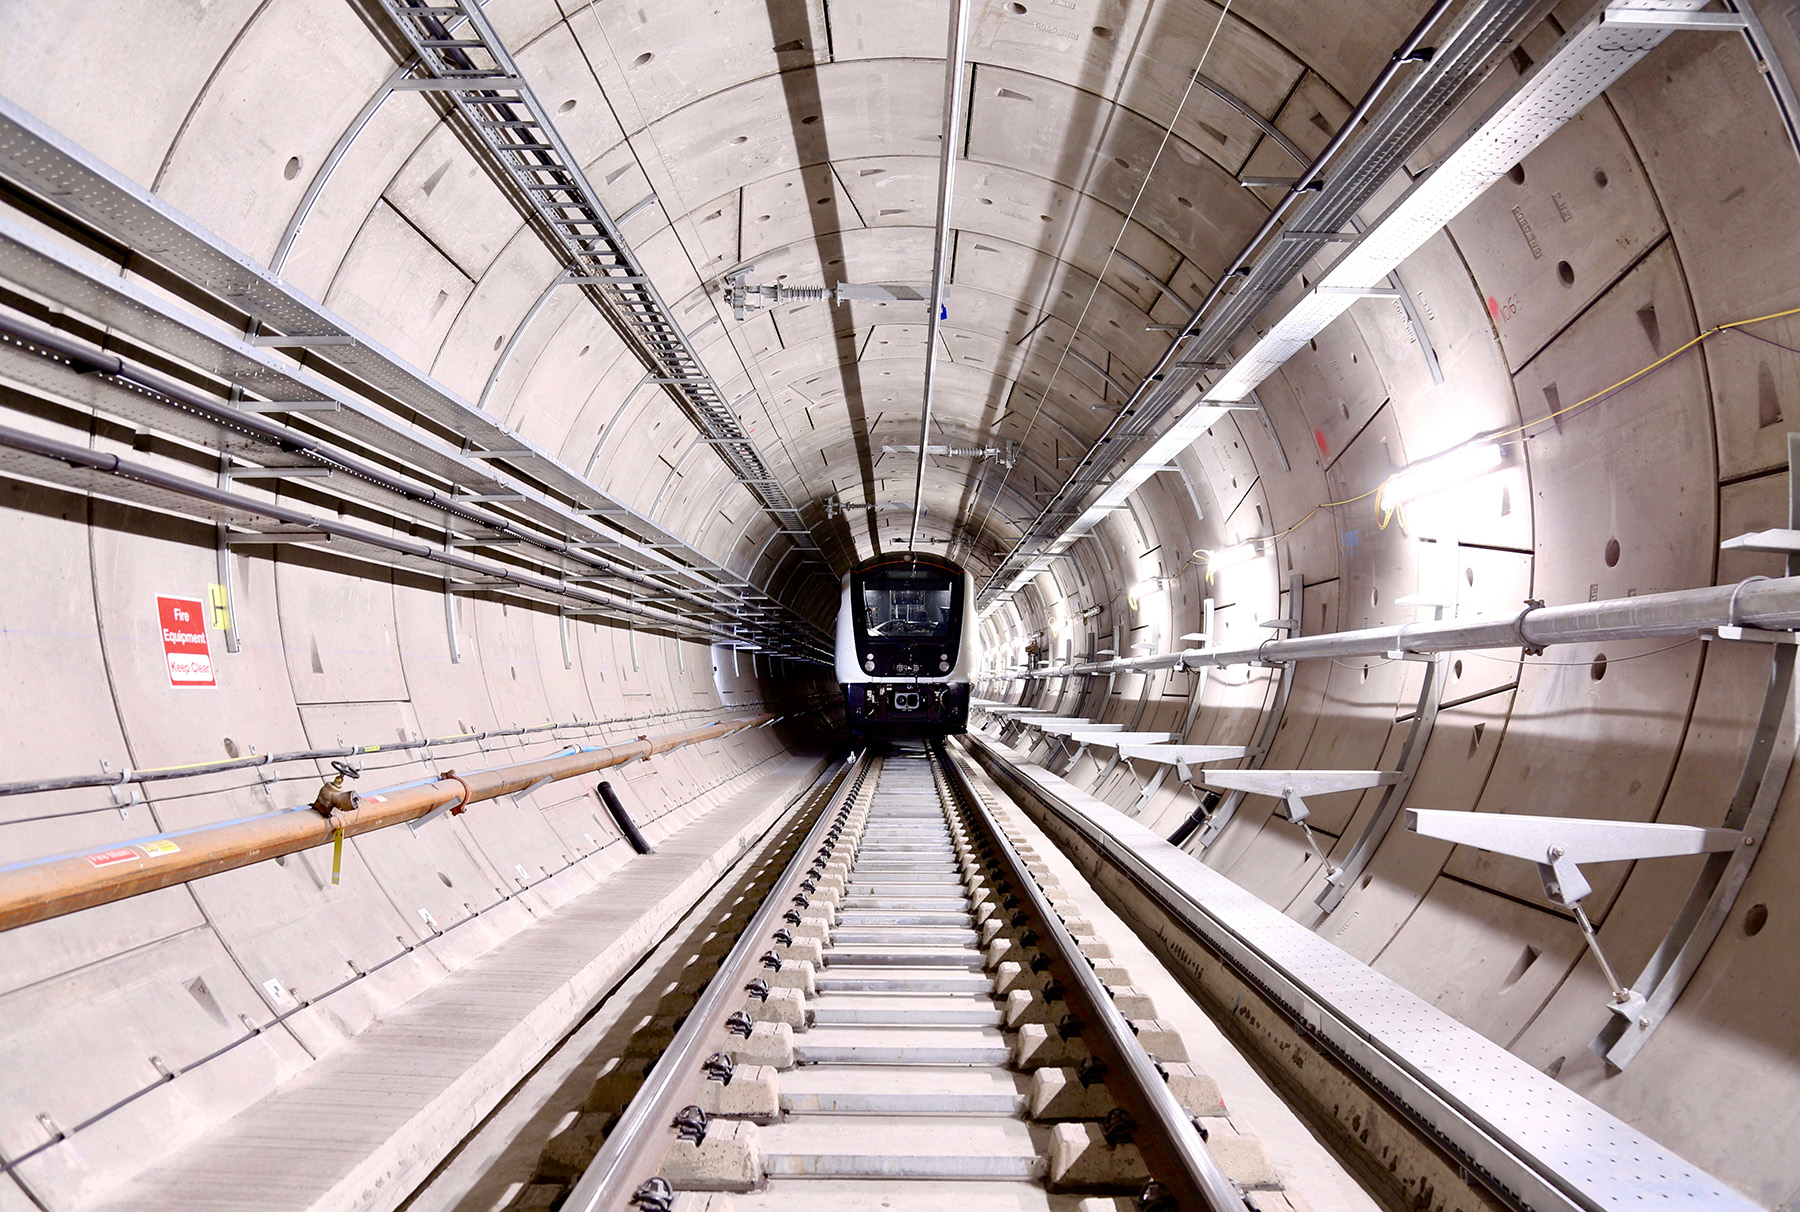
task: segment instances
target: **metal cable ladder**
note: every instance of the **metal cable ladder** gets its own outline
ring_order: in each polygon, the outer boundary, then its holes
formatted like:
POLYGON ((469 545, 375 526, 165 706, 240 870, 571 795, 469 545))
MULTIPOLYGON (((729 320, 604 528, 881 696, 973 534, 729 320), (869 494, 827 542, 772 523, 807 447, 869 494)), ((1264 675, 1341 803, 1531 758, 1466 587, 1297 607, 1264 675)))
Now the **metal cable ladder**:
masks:
POLYGON ((563 262, 568 281, 578 285, 634 348, 684 413, 799 548, 819 559, 823 556, 799 512, 638 260, 480 6, 470 0, 429 3, 379 0, 407 41, 435 86, 425 90, 446 100, 507 182, 531 226, 563 262))
POLYGON ((1218 369, 1228 358, 1230 346, 1313 258, 1333 245, 1332 237, 1360 211, 1481 81, 1493 55, 1516 34, 1521 23, 1540 7, 1529 0, 1483 0, 1448 32, 1412 76, 1395 86, 1395 97, 1371 118, 1367 132, 1348 149, 1303 205, 1297 206, 1286 230, 1261 244, 1262 256, 1254 265, 1245 264, 1257 246, 1246 246, 1225 277, 1240 284, 1230 295, 1217 288, 1186 323, 1156 369, 1141 384, 1075 470, 1039 512, 985 582, 978 601, 985 607, 997 598, 1011 576, 1037 558, 1086 507, 1089 496, 1109 482, 1113 469, 1142 443, 1156 437, 1162 420, 1206 371, 1218 369))

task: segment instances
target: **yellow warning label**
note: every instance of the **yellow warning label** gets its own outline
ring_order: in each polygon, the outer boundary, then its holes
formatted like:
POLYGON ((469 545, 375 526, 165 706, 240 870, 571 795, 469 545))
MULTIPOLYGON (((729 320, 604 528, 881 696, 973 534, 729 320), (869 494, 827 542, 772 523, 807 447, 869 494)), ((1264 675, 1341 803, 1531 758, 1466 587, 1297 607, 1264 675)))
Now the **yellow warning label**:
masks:
POLYGON ((159 856, 177 852, 181 849, 178 844, 168 840, 157 840, 141 844, 140 849, 148 856, 159 856))

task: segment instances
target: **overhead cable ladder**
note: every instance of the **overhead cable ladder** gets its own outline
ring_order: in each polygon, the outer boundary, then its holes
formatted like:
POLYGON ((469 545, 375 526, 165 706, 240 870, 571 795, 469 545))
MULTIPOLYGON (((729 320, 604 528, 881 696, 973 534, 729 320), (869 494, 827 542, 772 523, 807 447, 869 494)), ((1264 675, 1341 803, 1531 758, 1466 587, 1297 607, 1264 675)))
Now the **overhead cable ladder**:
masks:
POLYGON ((776 474, 771 470, 620 231, 481 8, 470 0, 441 0, 437 3, 379 0, 416 55, 423 77, 417 89, 442 99, 489 155, 492 164, 511 185, 514 199, 533 228, 563 263, 568 281, 580 287, 646 363, 654 377, 797 547, 819 559, 823 555, 776 474))
POLYGON ((1220 278, 1162 358, 1065 483, 1028 525, 1015 546, 981 589, 980 605, 989 605, 1065 533, 1090 496, 1108 484, 1111 471, 1130 450, 1157 436, 1159 423, 1207 370, 1228 362, 1230 345, 1310 260, 1336 243, 1342 230, 1481 82, 1495 54, 1508 45, 1539 6, 1528 0, 1486 0, 1470 5, 1461 19, 1430 47, 1425 43, 1452 5, 1440 0, 1394 53, 1388 65, 1330 143, 1299 177, 1220 278), (1280 229, 1290 210, 1295 212, 1285 232, 1280 229))

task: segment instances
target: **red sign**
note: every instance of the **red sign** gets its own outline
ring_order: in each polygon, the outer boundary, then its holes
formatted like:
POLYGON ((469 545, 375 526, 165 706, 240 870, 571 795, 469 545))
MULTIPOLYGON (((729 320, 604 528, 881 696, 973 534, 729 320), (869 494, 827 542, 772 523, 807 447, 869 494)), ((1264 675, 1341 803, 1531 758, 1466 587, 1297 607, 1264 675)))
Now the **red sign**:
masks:
POLYGON ((206 614, 201 600, 157 596, 160 635, 170 684, 173 688, 210 688, 216 685, 206 630, 206 614))
POLYGON ((103 852, 87 856, 87 861, 96 868, 133 860, 140 858, 139 854, 133 849, 113 849, 103 852))

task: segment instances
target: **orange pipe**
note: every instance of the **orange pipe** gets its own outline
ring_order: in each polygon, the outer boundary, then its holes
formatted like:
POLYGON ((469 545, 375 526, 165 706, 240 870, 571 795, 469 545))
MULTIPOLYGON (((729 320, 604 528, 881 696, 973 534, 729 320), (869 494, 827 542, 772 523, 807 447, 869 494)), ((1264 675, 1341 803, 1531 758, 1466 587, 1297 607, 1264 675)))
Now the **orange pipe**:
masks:
POLYGON ((415 820, 458 799, 466 785, 470 804, 521 791, 544 778, 561 781, 707 740, 717 739, 777 718, 763 714, 587 751, 469 773, 397 791, 359 796, 356 809, 334 813, 329 819, 307 807, 29 862, 0 871, 0 931, 126 898, 329 843, 339 828, 349 837, 415 820))

